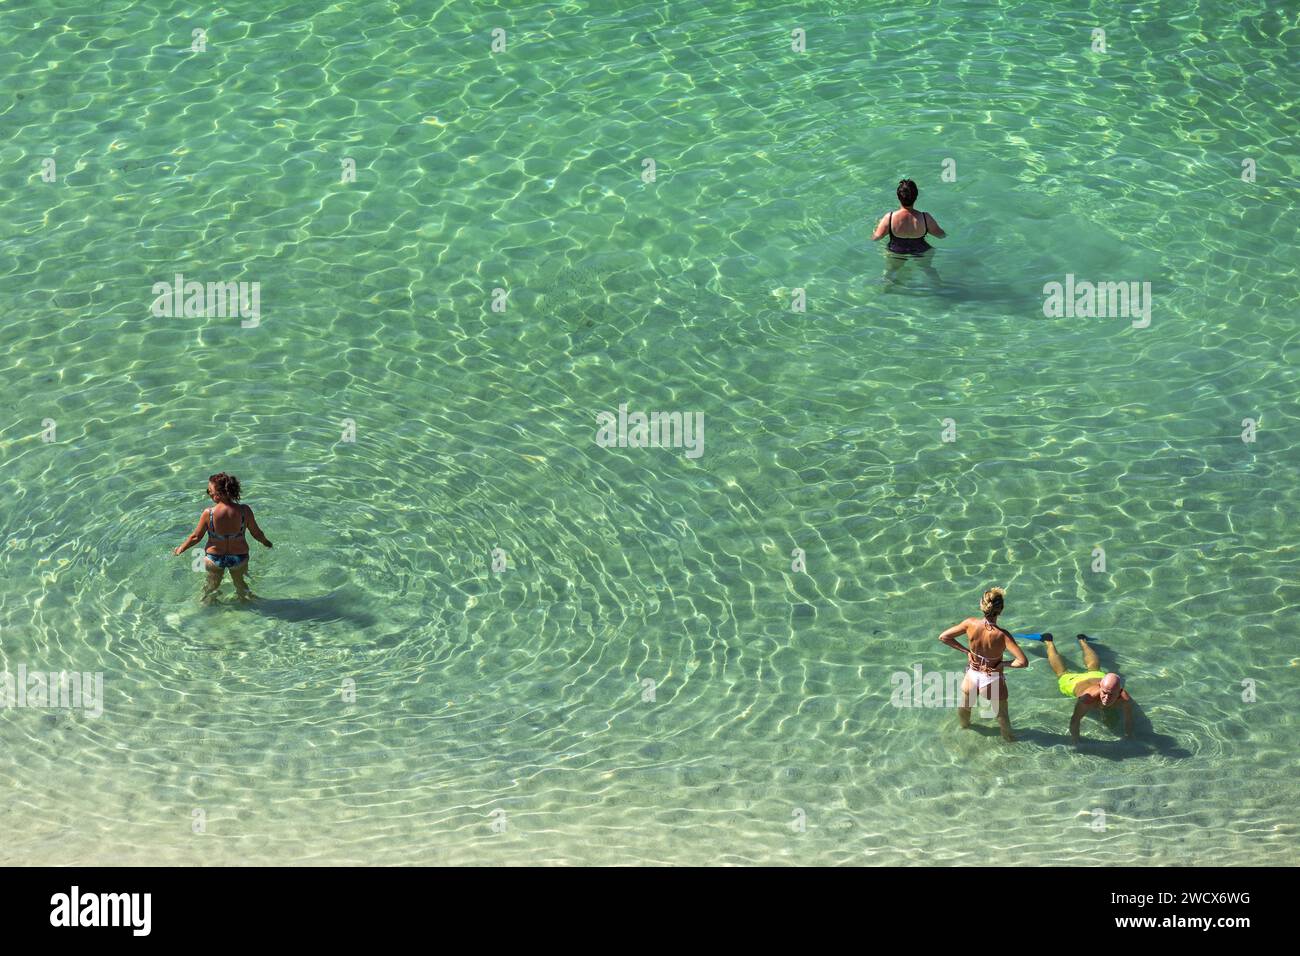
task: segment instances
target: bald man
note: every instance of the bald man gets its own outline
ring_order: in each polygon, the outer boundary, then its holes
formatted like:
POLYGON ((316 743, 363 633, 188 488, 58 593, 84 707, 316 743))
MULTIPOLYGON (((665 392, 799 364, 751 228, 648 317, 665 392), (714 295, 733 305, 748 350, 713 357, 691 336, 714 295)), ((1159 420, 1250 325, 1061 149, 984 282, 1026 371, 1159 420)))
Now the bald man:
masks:
POLYGON ((1098 657, 1088 643, 1086 635, 1078 634, 1077 639, 1082 649, 1086 671, 1082 672, 1070 672, 1054 646, 1052 635, 1044 634, 1042 639, 1047 651, 1049 663, 1058 678, 1058 687, 1065 696, 1076 698, 1076 703, 1070 724, 1070 731, 1073 742, 1077 744, 1080 740, 1080 723, 1085 714, 1094 709, 1110 710, 1116 706, 1123 707, 1125 738, 1132 738, 1134 734, 1132 698, 1123 687, 1123 680, 1117 673, 1106 673, 1100 670, 1098 657))

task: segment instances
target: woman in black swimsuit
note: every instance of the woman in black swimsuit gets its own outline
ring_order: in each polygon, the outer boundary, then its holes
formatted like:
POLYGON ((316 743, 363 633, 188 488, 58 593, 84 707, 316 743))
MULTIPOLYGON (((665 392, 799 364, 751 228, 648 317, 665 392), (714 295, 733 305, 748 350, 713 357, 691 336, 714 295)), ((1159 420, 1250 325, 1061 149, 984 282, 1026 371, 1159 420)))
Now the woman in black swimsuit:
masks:
POLYGON ((888 251, 897 255, 921 255, 933 248, 924 239, 929 234, 941 239, 947 235, 931 214, 912 209, 919 192, 915 182, 909 179, 904 179, 899 182, 897 193, 901 208, 888 213, 881 218, 872 237, 872 242, 889 235, 888 251))

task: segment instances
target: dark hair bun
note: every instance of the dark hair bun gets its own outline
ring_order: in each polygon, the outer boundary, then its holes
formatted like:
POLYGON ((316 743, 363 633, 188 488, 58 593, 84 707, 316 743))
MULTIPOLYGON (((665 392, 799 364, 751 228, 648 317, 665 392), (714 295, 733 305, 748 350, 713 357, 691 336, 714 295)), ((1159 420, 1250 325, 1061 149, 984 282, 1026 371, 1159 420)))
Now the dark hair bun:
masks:
POLYGON ((241 496, 241 490, 239 481, 235 476, 222 472, 211 476, 209 480, 221 496, 233 502, 239 500, 241 496))

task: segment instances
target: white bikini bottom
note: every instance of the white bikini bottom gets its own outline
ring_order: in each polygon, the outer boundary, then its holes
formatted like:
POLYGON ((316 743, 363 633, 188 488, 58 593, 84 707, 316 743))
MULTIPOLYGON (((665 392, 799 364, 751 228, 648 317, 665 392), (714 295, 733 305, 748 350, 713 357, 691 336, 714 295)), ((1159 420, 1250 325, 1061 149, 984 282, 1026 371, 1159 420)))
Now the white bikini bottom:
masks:
POLYGON ((982 692, 987 688, 994 687, 1002 676, 999 672, 985 673, 972 668, 968 668, 966 675, 973 689, 978 692, 982 692))

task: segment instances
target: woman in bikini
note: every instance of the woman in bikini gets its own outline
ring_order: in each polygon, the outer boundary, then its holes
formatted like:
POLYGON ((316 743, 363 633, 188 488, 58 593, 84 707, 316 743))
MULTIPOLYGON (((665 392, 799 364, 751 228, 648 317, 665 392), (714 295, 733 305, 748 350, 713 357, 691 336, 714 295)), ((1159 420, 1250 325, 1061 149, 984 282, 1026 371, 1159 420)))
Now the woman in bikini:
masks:
POLYGON ((940 641, 967 654, 969 665, 962 686, 958 714, 961 727, 967 730, 970 726, 970 695, 972 691, 991 702, 993 685, 998 686, 999 700, 997 717, 1003 738, 1008 741, 1015 741, 1009 721, 1007 688, 1003 673, 1003 650, 1009 650, 1015 659, 1010 663, 1013 668, 1025 668, 1029 662, 1010 633, 997 624, 997 619, 1004 607, 1004 589, 993 588, 983 593, 980 605, 983 618, 969 618, 943 632, 939 637, 940 641), (970 648, 963 647, 956 638, 963 633, 969 639, 970 648))
POLYGON ((241 493, 238 478, 223 472, 209 477, 207 494, 214 503, 212 507, 204 510, 194 531, 183 544, 174 549, 174 554, 181 554, 200 541, 206 532, 208 536, 205 557, 207 581, 200 600, 207 601, 219 588, 224 570, 229 570, 238 596, 245 601, 253 597, 245 581, 249 555, 249 547, 245 538, 245 530, 269 550, 273 544, 265 537, 257 523, 250 506, 238 503, 241 493))

